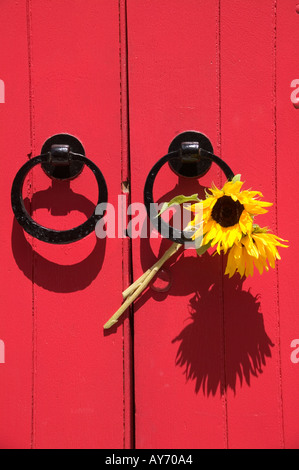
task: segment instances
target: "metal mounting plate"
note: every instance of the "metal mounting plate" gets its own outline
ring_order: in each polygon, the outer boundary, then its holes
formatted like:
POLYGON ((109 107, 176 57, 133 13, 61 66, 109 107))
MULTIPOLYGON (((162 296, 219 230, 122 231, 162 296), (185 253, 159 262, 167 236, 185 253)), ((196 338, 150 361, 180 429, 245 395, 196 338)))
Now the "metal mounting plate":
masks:
MULTIPOLYGON (((84 163, 79 161, 71 160, 69 165, 65 166, 57 166, 49 162, 41 164, 43 170, 51 179, 60 180, 71 180, 75 178, 83 171, 84 163)), ((85 156, 85 151, 83 146, 81 142, 75 137, 69 134, 56 134, 46 140, 41 149, 41 154, 47 153, 51 151, 51 146, 59 144, 69 145, 71 152, 81 154, 85 156)))
MULTIPOLYGON (((212 161, 208 159, 204 158, 199 158, 199 160, 195 162, 184 162, 179 159, 174 159, 169 162, 170 169, 179 176, 190 178, 198 178, 204 176, 208 171, 212 165, 212 161)), ((199 147, 213 153, 213 148, 211 143, 209 139, 203 134, 199 132, 193 131, 187 131, 177 135, 170 144, 168 152, 176 151, 180 149, 183 142, 199 142, 199 147)))

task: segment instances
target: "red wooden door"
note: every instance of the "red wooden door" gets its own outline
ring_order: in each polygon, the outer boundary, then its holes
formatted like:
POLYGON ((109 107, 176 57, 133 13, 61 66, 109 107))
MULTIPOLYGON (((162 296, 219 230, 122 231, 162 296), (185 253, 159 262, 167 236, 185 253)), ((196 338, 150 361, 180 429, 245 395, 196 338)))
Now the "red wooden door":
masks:
MULTIPOLYGON (((1 188, 5 214, 2 243, 3 262, 1 271, 2 303, 1 339, 5 342, 6 355, 5 364, 1 365, 1 446, 44 448, 122 447, 130 432, 124 419, 128 404, 124 398, 124 340, 122 332, 104 338, 101 326, 109 311, 117 307, 119 291, 122 285, 122 239, 99 240, 93 235, 70 245, 49 245, 26 236, 11 216, 9 193, 14 175, 27 159, 39 154, 44 141, 53 134, 67 132, 82 140, 87 155, 102 170, 109 188, 109 201, 115 205, 121 188, 120 68, 119 55, 119 10, 117 1, 59 1, 43 2, 35 1, 7 2, 1 3, 1 38, 3 49, 1 69, 6 91, 5 104, 1 105, 1 142, 6 164, 1 176, 1 188)), ((39 167, 29 175, 24 196, 30 201, 34 218, 43 225, 62 230, 78 225, 92 214, 97 199, 97 187, 91 172, 87 168, 80 177, 70 183, 52 183, 39 167)))
MULTIPOLYGON (((298 135, 295 130, 299 111, 290 98, 296 96, 298 29, 299 16, 292 0, 255 0, 245 4, 239 0, 162 0, 101 0, 51 1, 23 0, 17 3, 1 1, 1 41, 0 96, 2 165, 1 182, 3 225, 1 242, 0 403, 0 448, 298 448, 299 409, 296 397, 299 365, 295 349, 299 344, 299 322, 297 313, 295 232, 298 224, 295 214, 298 135), (246 279, 224 277, 224 259, 207 253, 200 259, 193 250, 187 250, 164 268, 170 284, 162 292, 151 287, 135 302, 130 323, 127 315, 111 331, 103 333, 102 325, 121 303, 121 291, 149 267, 170 244, 167 239, 106 237, 103 241, 93 234, 71 245, 49 245, 25 234, 13 217, 10 202, 11 185, 17 171, 29 159, 39 154, 43 142, 52 134, 67 132, 81 139, 87 155, 104 172, 110 202, 118 213, 118 196, 123 194, 128 202, 143 202, 143 188, 149 169, 165 154, 172 139, 179 133, 192 128, 209 136, 215 152, 246 180, 246 186, 262 191, 267 201, 275 202, 268 214, 261 216, 263 223, 291 243, 275 270, 246 279)), ((70 183, 54 183, 38 168, 28 175, 24 189, 24 199, 35 220, 44 225, 62 230, 77 226, 90 216, 97 201, 97 185, 88 169, 70 183)), ((183 180, 164 167, 155 181, 155 201, 166 201, 176 194, 200 192, 213 181, 220 187, 226 179, 214 166, 201 180, 183 180)))

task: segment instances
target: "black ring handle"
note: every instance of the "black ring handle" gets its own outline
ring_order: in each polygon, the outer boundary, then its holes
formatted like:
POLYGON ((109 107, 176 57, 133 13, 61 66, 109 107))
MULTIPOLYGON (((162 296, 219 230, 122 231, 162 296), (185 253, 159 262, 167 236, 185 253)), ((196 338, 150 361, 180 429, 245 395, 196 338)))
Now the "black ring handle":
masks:
MULTIPOLYGON (((17 173, 13 182, 11 194, 11 202, 13 211, 18 222, 23 228, 28 233, 34 237, 42 241, 53 244, 66 244, 81 240, 93 231, 97 223, 104 215, 98 215, 94 212, 89 219, 79 226, 65 231, 61 231, 50 229, 40 225, 31 218, 25 207, 22 193, 24 181, 29 171, 37 165, 51 162, 51 152, 35 157, 24 164, 22 168, 17 173)), ((71 152, 65 149, 67 154, 68 161, 83 162, 94 174, 98 184, 99 191, 97 204, 107 203, 108 198, 108 194, 106 182, 102 173, 96 165, 84 155, 71 152)))
POLYGON ((144 189, 144 201, 148 216, 154 226, 159 232, 160 234, 165 235, 174 242, 183 244, 193 242, 192 238, 193 232, 184 232, 166 223, 158 214, 153 198, 153 188, 156 176, 165 163, 178 159, 193 162, 201 158, 208 159, 216 164, 221 168, 228 180, 230 180, 235 176, 231 169, 221 158, 206 150, 199 147, 199 142, 183 142, 179 150, 170 152, 159 160, 150 171, 147 177, 144 189))

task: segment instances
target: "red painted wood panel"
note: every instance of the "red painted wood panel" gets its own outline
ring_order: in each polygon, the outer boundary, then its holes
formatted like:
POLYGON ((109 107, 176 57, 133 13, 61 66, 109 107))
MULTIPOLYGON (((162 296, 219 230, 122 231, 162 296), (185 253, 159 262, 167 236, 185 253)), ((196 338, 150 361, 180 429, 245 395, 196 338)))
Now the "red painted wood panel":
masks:
MULTIPOLYGON (((150 290, 135 304, 134 325, 136 424, 136 447, 141 448, 172 448, 225 447, 227 439, 225 397, 219 397, 219 389, 224 387, 223 355, 224 345, 221 278, 222 267, 220 258, 204 258, 199 261, 193 251, 179 255, 179 259, 171 268, 172 285, 168 293, 158 293, 150 290)), ((143 185, 149 170, 159 158, 166 154, 171 140, 180 132, 191 129, 199 130, 209 136, 217 152, 220 134, 219 82, 219 46, 218 3, 197 0, 167 2, 151 1, 128 1, 128 30, 131 152, 132 176, 132 200, 143 201, 143 185)), ((220 183, 220 174, 215 168, 201 182, 180 180, 165 166, 157 177, 154 190, 155 200, 168 201, 175 194, 199 192, 203 195, 203 186, 214 179, 215 183, 220 183)), ((133 240, 133 273, 135 279, 155 261, 157 255, 162 253, 169 245, 168 240, 133 240)))
MULTIPOLYGON (((5 170, 0 173, 2 202, 0 347, 5 346, 5 364, 0 356, 0 448, 298 448, 299 407, 296 400, 299 364, 291 361, 292 341, 299 338, 296 291, 296 163, 298 108, 291 103, 291 82, 297 78, 298 14, 293 0, 255 0, 245 3, 238 0, 164 0, 67 0, 6 2, 2 2, 0 78, 5 88, 5 100, 0 96, 0 139, 5 170), (259 222, 290 241, 289 250, 280 249, 282 259, 275 270, 244 280, 223 276, 226 259, 206 253, 200 260, 193 250, 184 251, 166 265, 164 274, 169 280, 168 290, 148 289, 132 308, 133 321, 126 316, 117 326, 104 334, 102 326, 121 303, 121 292, 158 258, 172 242, 160 237, 98 240, 94 234, 79 242, 64 246, 49 245, 25 235, 14 219, 10 205, 10 189, 14 176, 27 159, 39 154, 43 142, 54 133, 66 132, 76 135, 82 142, 88 155, 101 169, 107 181, 109 200, 118 212, 118 195, 125 194, 126 204, 143 201, 144 182, 150 169, 159 158, 166 154, 171 140, 179 133, 192 128, 208 135, 216 151, 246 182, 244 186, 262 191, 267 201, 275 202, 268 214, 259 217, 259 222)), ((27 206, 39 223, 62 230, 81 224, 92 212, 97 199, 96 183, 88 169, 70 183, 54 183, 38 168, 28 176, 23 190, 27 206)), ((156 201, 170 200, 175 194, 204 194, 204 188, 214 182, 220 187, 226 178, 215 166, 200 180, 179 179, 166 165, 155 180, 154 195, 156 201)))
MULTIPOLYGON (((24 253, 21 247, 22 233, 14 222, 10 202, 11 185, 16 172, 27 159, 30 152, 30 121, 28 99, 28 91, 29 83, 26 8, 25 2, 18 3, 1 2, 1 26, 0 30, 1 50, 1 75, 5 88, 5 102, 0 104, 0 136, 3 167, 0 176, 0 182, 2 215, 1 256, 0 284, 1 288, 1 306, 0 337, 5 346, 5 363, 0 365, 0 448, 30 447, 31 440, 32 376, 32 283, 17 266, 15 258, 21 255, 24 268, 30 272, 32 268, 32 252, 30 248, 24 253)), ((25 192, 29 192, 31 187, 25 186, 25 192)))
MULTIPOLYGON (((136 423, 136 447, 201 448, 280 448, 298 445, 298 407, 295 400, 297 366, 290 361, 290 341, 297 336, 296 301, 290 292, 288 274, 291 269, 295 280, 295 251, 282 250, 282 259, 277 270, 242 281, 236 276, 230 280, 223 276, 225 262, 207 255, 199 260, 190 252, 183 255, 167 270, 173 284, 167 293, 157 293, 150 289, 135 305, 134 324, 136 423)), ((247 187, 263 191, 265 200, 275 202, 269 214, 259 217, 259 221, 288 240, 295 231, 296 223, 288 224, 291 215, 289 191, 284 187, 290 173, 296 174, 294 162, 296 111, 290 102, 290 82, 296 78, 295 46, 298 42, 295 30, 298 19, 293 2, 270 1, 245 3, 235 0, 212 2, 189 1, 166 3, 128 0, 130 120, 133 200, 142 200, 143 181, 154 163, 167 152, 168 145, 174 136, 184 130, 195 129, 207 134, 219 154, 245 179, 247 187), (285 167, 285 140, 292 165, 285 167)), ((152 241, 133 241, 133 274, 136 279, 168 245, 167 241, 152 241)), ((193 194, 198 183, 179 181, 166 167, 157 178, 155 200, 169 200, 174 194, 193 194)), ((200 184, 223 183, 225 179, 213 171, 204 177, 200 184)))
MULTIPOLYGON (((7 102, 2 108, 6 115, 2 141, 4 152, 11 161, 1 187, 6 206, 7 224, 3 253, 6 260, 3 287, 7 306, 1 334, 7 346, 7 362, 0 372, 4 374, 1 404, 2 446, 43 448, 121 448, 131 438, 124 433, 130 431, 124 421, 124 400, 123 333, 104 336, 102 326, 108 313, 118 305, 123 276, 122 269, 122 239, 98 240, 94 233, 83 240, 67 246, 51 245, 28 239, 16 225, 13 230, 13 248, 16 260, 11 257, 10 241, 12 216, 9 201, 10 188, 14 175, 28 157, 39 154, 43 142, 54 133, 68 132, 78 137, 84 145, 87 156, 97 164, 105 176, 109 190, 109 202, 116 205, 121 186, 121 160, 119 26, 119 1, 33 2, 22 1, 17 8, 6 2, 5 30, 0 30, 9 52, 5 58, 5 79, 9 91, 7 102)), ((69 183, 52 183, 39 168, 27 180, 33 183, 31 203, 34 217, 41 224, 63 230, 80 224, 92 214, 97 198, 97 188, 92 174, 86 168, 79 178, 69 183)))
MULTIPOLYGON (((276 13, 274 1, 254 2, 241 5, 237 0, 230 0, 221 4, 220 24, 221 38, 221 148, 222 156, 231 163, 236 172, 241 173, 247 188, 255 188, 263 193, 265 200, 275 203, 277 198, 275 130, 275 33, 276 13)), ((280 321, 277 292, 278 286, 277 273, 273 269, 260 277, 257 271, 253 277, 239 283, 238 275, 230 279, 225 276, 223 285, 224 297, 225 369, 227 390, 228 430, 228 446, 232 448, 279 448, 283 446, 283 431, 280 375, 281 371, 280 358, 281 358, 279 325, 280 321)), ((276 233, 276 206, 274 205, 268 213, 255 219, 262 226, 268 226, 276 233)), ((287 232, 280 235, 287 238, 287 232)))
MULTIPOLYGON (((109 308, 117 308, 119 288, 122 282, 122 245, 119 239, 97 240, 94 232, 86 239, 68 246, 50 247, 37 242, 34 263, 35 361, 34 438, 36 447, 65 447, 70 448, 123 447, 123 380, 122 333, 104 337, 101 326, 109 308), (45 278, 44 257, 50 261, 45 278), (51 287, 46 286, 50 278, 53 282, 51 287)), ((32 42, 34 101, 35 148, 39 148, 44 138, 61 130, 69 131, 81 139, 88 155, 100 168, 105 176, 109 192, 109 202, 116 205, 121 176, 120 145, 120 84, 118 2, 94 1, 62 2, 56 1, 45 4, 33 0, 31 7, 32 20, 31 25, 32 42), (50 41, 44 31, 50 31, 50 41)), ((96 203, 97 197, 96 186, 91 173, 86 170, 82 176, 71 183, 69 191, 59 186, 54 189, 52 213, 58 212, 60 217, 51 218, 50 214, 42 212, 37 220, 64 228, 80 223, 83 216, 90 216, 93 210, 89 201, 96 203), (79 218, 76 208, 76 193, 84 195, 79 218), (67 198, 69 215, 63 211, 62 202, 67 198)), ((35 193, 52 186, 39 171, 34 183, 35 193)))
POLYGON ((276 68, 277 72, 276 91, 276 114, 277 192, 277 226, 280 233, 285 233, 290 242, 290 247, 285 253, 278 270, 278 301, 280 317, 281 376, 283 411, 284 435, 285 448, 299 449, 299 409, 298 405, 299 371, 298 352, 296 356, 297 363, 292 363, 291 354, 295 349, 291 345, 294 339, 299 339, 299 326, 297 284, 298 253, 296 249, 296 231, 298 227, 298 222, 294 212, 296 208, 296 180, 298 173, 298 160, 297 153, 299 142, 298 135, 299 111, 290 100, 290 93, 295 89, 289 87, 292 81, 299 78, 297 57, 299 40, 299 22, 298 7, 296 12, 294 3, 290 1, 284 3, 278 2, 277 13, 276 68))

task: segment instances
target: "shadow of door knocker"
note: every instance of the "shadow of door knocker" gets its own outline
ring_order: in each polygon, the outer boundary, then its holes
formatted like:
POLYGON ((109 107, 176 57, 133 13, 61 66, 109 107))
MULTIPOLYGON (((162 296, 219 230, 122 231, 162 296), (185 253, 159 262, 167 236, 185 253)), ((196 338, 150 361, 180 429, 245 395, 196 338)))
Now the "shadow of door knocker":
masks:
POLYGON ((71 180, 79 176, 85 165, 89 168, 95 176, 98 186, 98 200, 97 204, 106 204, 108 200, 108 193, 105 179, 99 168, 90 160, 85 156, 85 152, 82 144, 76 137, 68 134, 58 134, 49 138, 43 145, 41 151, 41 155, 35 157, 26 162, 17 173, 13 182, 11 193, 11 202, 13 211, 17 221, 28 234, 44 242, 55 244, 67 244, 78 241, 90 234, 95 228, 98 221, 103 217, 104 213, 97 215, 95 210, 90 218, 80 225, 72 229, 61 231, 47 228, 34 221, 26 210, 23 198, 23 187, 26 176, 36 165, 41 164, 42 168, 47 175, 54 180, 67 181, 71 180))

